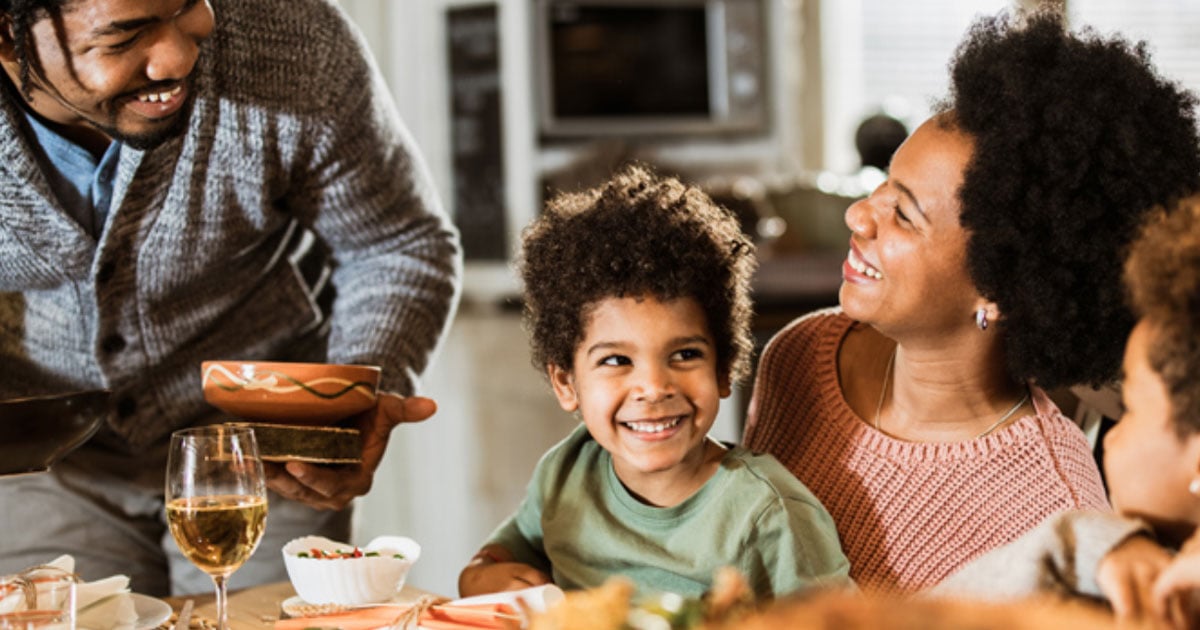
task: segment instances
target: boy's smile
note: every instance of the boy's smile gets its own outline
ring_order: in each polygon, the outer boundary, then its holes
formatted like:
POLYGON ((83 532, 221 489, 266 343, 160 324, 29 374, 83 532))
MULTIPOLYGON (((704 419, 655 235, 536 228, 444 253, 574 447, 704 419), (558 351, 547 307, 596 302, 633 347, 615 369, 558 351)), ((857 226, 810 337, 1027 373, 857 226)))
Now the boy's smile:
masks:
POLYGON ((663 488, 670 488, 680 501, 702 486, 715 470, 709 449, 717 447, 706 437, 715 420, 720 398, 730 394, 728 379, 717 374, 716 350, 702 308, 693 298, 662 301, 655 298, 624 298, 604 298, 586 313, 585 336, 577 348, 571 371, 553 365, 549 369, 550 380, 563 409, 580 412, 592 438, 612 456, 615 473, 632 492, 656 504, 663 488))

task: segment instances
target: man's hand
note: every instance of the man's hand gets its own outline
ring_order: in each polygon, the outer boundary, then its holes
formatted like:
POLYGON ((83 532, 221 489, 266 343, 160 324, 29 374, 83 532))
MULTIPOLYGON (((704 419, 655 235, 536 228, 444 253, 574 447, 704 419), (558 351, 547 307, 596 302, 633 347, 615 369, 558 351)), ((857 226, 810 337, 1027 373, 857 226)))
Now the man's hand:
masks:
POLYGON ((1138 535, 1129 538, 1110 551, 1101 561, 1096 576, 1097 583, 1119 618, 1143 618, 1155 614, 1151 594, 1155 580, 1171 560, 1171 554, 1145 535, 1138 535))
POLYGON ((314 508, 339 510, 347 506, 352 499, 367 493, 371 487, 374 474, 384 454, 392 428, 401 423, 422 421, 436 413, 436 404, 432 399, 421 397, 403 397, 393 393, 381 392, 375 408, 360 415, 358 422, 363 444, 361 465, 332 467, 298 462, 289 462, 285 464, 265 464, 268 487, 283 497, 302 502, 314 508))
POLYGON ((489 545, 479 552, 460 574, 459 581, 460 596, 464 597, 506 591, 520 590, 534 586, 551 583, 550 577, 533 566, 513 561, 507 550, 497 545, 489 545))

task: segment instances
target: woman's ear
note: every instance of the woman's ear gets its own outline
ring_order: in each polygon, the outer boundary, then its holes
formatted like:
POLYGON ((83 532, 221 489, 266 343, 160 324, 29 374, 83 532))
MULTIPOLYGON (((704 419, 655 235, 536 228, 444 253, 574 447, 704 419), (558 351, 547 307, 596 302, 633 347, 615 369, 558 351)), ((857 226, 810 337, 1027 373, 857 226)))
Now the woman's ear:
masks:
POLYGON ((573 412, 579 409, 579 401, 571 371, 553 364, 548 364, 547 373, 552 387, 561 407, 568 412, 573 412))
POLYGON ((981 330, 986 330, 989 326, 994 324, 999 320, 1000 314, 998 307, 994 302, 988 301, 980 298, 975 306, 975 310, 972 315, 976 325, 981 330))

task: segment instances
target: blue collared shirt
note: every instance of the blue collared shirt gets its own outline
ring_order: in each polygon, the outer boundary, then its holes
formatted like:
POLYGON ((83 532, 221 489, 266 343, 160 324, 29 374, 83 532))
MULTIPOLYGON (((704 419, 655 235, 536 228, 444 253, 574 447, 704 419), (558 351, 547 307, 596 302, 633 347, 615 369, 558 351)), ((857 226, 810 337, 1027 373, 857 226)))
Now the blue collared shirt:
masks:
POLYGON ((25 114, 36 137, 46 176, 51 188, 64 208, 92 237, 98 240, 104 226, 109 210, 121 143, 115 141, 111 142, 99 160, 89 151, 56 132, 27 110, 25 114))

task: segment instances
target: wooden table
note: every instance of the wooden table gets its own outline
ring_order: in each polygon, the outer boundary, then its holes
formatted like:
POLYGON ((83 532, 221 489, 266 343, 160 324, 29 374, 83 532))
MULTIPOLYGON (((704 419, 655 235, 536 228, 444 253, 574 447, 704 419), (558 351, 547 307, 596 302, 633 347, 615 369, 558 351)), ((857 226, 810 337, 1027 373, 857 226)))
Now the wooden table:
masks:
MULTIPOLYGON (((229 625, 231 630, 270 630, 277 619, 283 616, 281 603, 296 594, 289 582, 277 582, 230 592, 228 599, 228 609, 229 625)), ((199 596, 181 596, 164 598, 177 613, 187 599, 194 599, 196 603, 193 613, 193 627, 198 627, 195 622, 200 619, 209 621, 211 626, 215 626, 216 615, 215 596, 210 594, 199 596)), ((406 584, 396 599, 400 601, 414 601, 423 595, 437 595, 406 584)))

